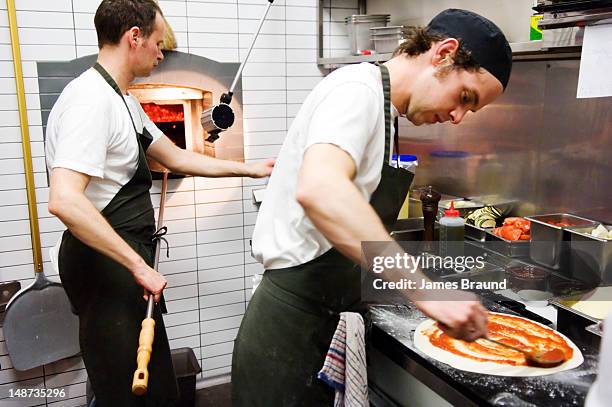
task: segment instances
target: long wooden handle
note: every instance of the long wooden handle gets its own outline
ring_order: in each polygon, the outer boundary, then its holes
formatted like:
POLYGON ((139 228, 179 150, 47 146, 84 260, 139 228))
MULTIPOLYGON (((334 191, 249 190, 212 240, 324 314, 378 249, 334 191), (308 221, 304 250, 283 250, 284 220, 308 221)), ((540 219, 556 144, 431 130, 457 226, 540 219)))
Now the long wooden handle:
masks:
MULTIPOLYGON (((132 393, 138 396, 145 394, 148 389, 148 380, 149 376, 148 369, 148 365, 150 360, 154 338, 154 330, 155 322, 152 317, 153 307, 153 295, 149 294, 146 316, 142 323, 139 339, 139 345, 137 353, 137 367, 134 374, 132 386, 132 393)), ((168 172, 164 170, 162 181, 160 201, 160 207, 158 215, 158 231, 163 225, 163 217, 167 185, 168 172)), ((153 268, 157 271, 159 259, 160 245, 160 240, 156 245, 153 268)))
POLYGON ((40 238, 36 196, 31 153, 25 94, 25 90, 23 78, 18 30, 15 6, 15 0, 6 0, 12 51, 15 76, 20 124, 22 143, 23 157, 27 196, 33 260, 35 273, 39 273, 43 271, 43 265, 40 238))
POLYGON ((155 322, 153 318, 147 318, 142 321, 142 327, 139 338, 139 345, 137 353, 137 368, 134 374, 132 386, 132 393, 138 396, 145 394, 147 392, 149 375, 148 370, 148 364, 150 360, 154 338, 154 332, 155 322))

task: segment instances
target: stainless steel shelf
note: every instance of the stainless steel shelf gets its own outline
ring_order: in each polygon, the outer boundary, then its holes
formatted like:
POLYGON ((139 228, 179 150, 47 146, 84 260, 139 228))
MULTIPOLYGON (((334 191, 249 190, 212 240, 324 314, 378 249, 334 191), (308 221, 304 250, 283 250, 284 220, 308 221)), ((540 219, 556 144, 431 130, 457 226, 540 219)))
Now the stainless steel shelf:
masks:
MULTIPOLYGON (((543 46, 543 41, 518 42, 510 44, 512 51, 514 60, 551 59, 580 58, 580 47, 558 47, 550 49, 543 46)), ((350 55, 335 57, 321 57, 317 58, 317 64, 323 68, 334 69, 343 65, 365 62, 384 62, 388 60, 392 57, 392 53, 386 53, 384 54, 362 55, 350 55)))
POLYGON ((536 52, 542 51, 542 40, 538 40, 534 41, 518 42, 510 43, 510 45, 513 55, 518 54, 536 52))
POLYGON ((336 57, 321 57, 317 58, 318 65, 322 65, 328 68, 334 68, 338 66, 342 65, 365 62, 384 62, 390 59, 393 53, 386 53, 384 54, 360 55, 351 55, 336 57))

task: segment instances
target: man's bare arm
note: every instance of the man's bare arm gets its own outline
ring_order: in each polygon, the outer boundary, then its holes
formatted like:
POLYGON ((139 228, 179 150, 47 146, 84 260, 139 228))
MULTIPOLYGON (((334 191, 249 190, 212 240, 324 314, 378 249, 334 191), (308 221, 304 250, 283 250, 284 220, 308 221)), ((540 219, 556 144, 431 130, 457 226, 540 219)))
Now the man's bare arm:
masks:
POLYGON ((166 136, 163 136, 147 149, 147 155, 160 163, 173 172, 177 173, 208 177, 223 177, 242 176, 256 178, 264 177, 270 175, 274 164, 274 160, 266 160, 262 162, 250 163, 244 163, 228 160, 223 160, 210 157, 187 150, 179 148, 170 141, 166 136))
MULTIPOLYGON (((307 149, 298 177, 297 199, 308 217, 322 234, 343 254, 358 264, 362 262, 361 241, 389 242, 388 254, 403 253, 400 246, 394 243, 375 211, 353 183, 356 171, 352 157, 342 149, 332 144, 315 144, 307 149)), ((486 333, 486 314, 482 305, 471 295, 466 295, 466 301, 452 301, 445 302, 428 300, 430 293, 415 289, 401 292, 427 315, 443 323, 447 332, 453 336, 472 340, 486 333)), ((398 281, 402 278, 413 280, 419 285, 420 281, 427 278, 418 270, 412 273, 394 269, 383 271, 380 276, 388 281, 398 281)))

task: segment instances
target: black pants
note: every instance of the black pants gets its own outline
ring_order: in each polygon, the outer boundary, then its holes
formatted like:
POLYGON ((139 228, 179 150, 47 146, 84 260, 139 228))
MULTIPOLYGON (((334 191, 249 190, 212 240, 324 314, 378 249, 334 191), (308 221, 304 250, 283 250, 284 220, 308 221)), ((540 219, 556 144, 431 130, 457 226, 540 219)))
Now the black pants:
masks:
POLYGON ((330 251, 311 262, 293 268, 266 271, 260 284, 254 294, 244 317, 234 347, 232 373, 232 395, 234 407, 251 406, 333 406, 334 390, 317 378, 339 320, 339 313, 352 309, 359 301, 359 272, 350 261, 334 250, 330 251))

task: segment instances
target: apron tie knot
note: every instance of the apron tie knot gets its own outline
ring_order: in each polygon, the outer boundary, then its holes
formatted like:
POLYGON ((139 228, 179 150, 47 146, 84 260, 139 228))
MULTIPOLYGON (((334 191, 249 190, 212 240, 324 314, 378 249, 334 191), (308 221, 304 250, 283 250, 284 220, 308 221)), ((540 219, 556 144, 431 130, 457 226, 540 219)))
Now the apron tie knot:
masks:
POLYGON ((167 227, 163 226, 155 232, 152 236, 152 241, 155 243, 162 241, 166 244, 166 250, 167 252, 166 257, 169 257, 169 245, 167 241, 163 236, 167 234, 167 227))

